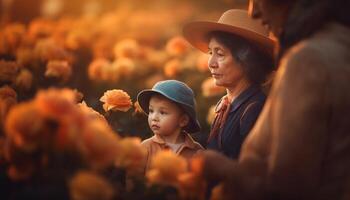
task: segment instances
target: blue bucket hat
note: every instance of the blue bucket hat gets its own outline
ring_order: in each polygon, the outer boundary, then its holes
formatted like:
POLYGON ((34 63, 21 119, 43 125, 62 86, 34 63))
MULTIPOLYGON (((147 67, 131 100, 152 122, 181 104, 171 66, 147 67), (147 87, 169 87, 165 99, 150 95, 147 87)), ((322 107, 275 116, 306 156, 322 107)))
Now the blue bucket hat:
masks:
POLYGON ((175 80, 167 80, 158 82, 154 85, 152 89, 143 90, 136 96, 140 106, 147 115, 149 112, 149 103, 151 96, 155 94, 159 94, 174 102, 178 103, 188 115, 190 119, 189 124, 185 127, 185 131, 189 133, 194 133, 200 131, 201 128, 196 116, 196 111, 195 109, 196 105, 192 89, 188 87, 185 83, 175 80))

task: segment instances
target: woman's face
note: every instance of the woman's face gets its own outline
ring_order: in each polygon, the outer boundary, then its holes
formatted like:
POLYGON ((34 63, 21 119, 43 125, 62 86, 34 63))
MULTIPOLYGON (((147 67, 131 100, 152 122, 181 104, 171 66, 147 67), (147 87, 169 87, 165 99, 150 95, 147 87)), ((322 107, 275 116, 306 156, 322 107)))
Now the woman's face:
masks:
POLYGON ((209 44, 209 52, 208 50, 209 55, 208 66, 212 76, 214 79, 217 86, 222 86, 227 88, 231 88, 236 86, 242 79, 245 79, 245 75, 241 66, 232 55, 230 50, 216 39, 211 37, 209 44))
POLYGON ((271 0, 249 0, 249 13, 251 17, 256 18, 260 18, 262 19, 262 23, 267 26, 270 31, 277 37, 279 37, 282 31, 287 19, 289 10, 290 10, 291 4, 292 1, 288 0, 287 1, 271 0))

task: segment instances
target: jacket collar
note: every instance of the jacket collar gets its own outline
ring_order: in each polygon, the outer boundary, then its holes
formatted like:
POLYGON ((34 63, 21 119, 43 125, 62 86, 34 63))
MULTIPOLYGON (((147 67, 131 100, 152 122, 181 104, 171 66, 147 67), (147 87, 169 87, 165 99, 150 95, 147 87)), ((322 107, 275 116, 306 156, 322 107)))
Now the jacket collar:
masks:
MULTIPOLYGON (((187 147, 191 149, 195 149, 195 147, 196 149, 195 142, 191 136, 190 137, 188 133, 183 133, 185 137, 185 139, 183 147, 187 147)), ((166 142, 159 136, 158 135, 154 135, 151 139, 152 141, 161 145, 166 145, 166 142)))
MULTIPOLYGON (((230 113, 235 111, 245 102, 252 96, 259 92, 260 90, 258 86, 252 85, 250 86, 240 94, 238 96, 231 104, 230 109, 230 113)), ((227 97, 225 96, 227 95, 223 96, 217 104, 215 110, 216 111, 218 111, 220 109, 221 105, 223 99, 227 97)))

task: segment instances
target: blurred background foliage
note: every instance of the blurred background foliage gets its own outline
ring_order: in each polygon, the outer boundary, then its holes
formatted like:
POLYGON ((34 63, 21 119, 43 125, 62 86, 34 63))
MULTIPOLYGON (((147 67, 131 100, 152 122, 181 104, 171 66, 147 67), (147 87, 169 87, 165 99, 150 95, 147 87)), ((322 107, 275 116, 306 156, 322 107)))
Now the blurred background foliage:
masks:
POLYGON ((33 98, 38 90, 51 87, 65 87, 76 89, 83 95, 83 99, 88 105, 104 115, 115 131, 125 136, 138 136, 144 139, 151 135, 145 115, 134 113, 133 109, 127 112, 105 113, 99 100, 105 91, 113 89, 121 89, 127 92, 135 103, 137 93, 143 89, 152 87, 156 81, 167 79, 177 79, 185 82, 195 91, 199 120, 202 126, 202 132, 192 136, 203 145, 210 128, 210 107, 214 105, 222 95, 222 90, 215 88, 208 79, 210 75, 205 65, 205 56, 185 43, 181 37, 181 31, 184 24, 194 20, 211 20, 216 21, 224 11, 233 8, 247 8, 247 0, 142 0, 130 0, 126 1, 116 0, 2 0, 0 6, 1 19, 0 52, 1 67, 8 66, 11 62, 18 66, 13 79, 0 81, 1 86, 9 85, 15 89, 19 103, 33 98), (32 81, 17 81, 24 74, 31 75, 32 81), (49 68, 58 70, 50 73, 49 68))

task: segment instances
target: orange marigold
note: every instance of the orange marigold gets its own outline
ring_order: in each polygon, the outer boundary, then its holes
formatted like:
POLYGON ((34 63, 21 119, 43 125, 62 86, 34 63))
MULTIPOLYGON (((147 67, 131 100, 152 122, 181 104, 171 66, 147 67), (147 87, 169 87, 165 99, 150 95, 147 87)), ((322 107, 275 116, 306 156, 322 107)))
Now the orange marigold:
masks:
POLYGON ((216 106, 217 105, 213 105, 209 108, 208 112, 207 117, 206 119, 208 124, 211 125, 215 118, 216 114, 215 110, 216 106))
POLYGON ((31 72, 30 71, 26 69, 21 69, 14 82, 15 86, 21 89, 25 90, 29 90, 31 88, 33 80, 33 76, 31 72))
POLYGON ((15 79, 18 73, 20 67, 19 66, 16 62, 1 60, 0 61, 0 81, 11 82, 15 79))
POLYGON ((104 103, 103 106, 103 107, 106 112, 110 110, 117 111, 117 110, 121 111, 126 112, 131 108, 132 104, 130 96, 125 92, 121 90, 115 89, 114 90, 110 90, 106 91, 102 97, 101 96, 100 101, 104 103))
POLYGON ((46 68, 45 77, 53 77, 60 78, 63 82, 67 81, 70 77, 72 73, 72 68, 70 64, 67 61, 63 60, 51 60, 47 63, 46 68))
POLYGON ((136 137, 130 137, 128 138, 123 138, 123 139, 119 141, 119 145, 120 151, 119 149, 118 155, 115 162, 116 166, 125 168, 130 174, 136 173, 137 174, 141 173, 141 169, 143 170, 144 165, 145 161, 146 151, 141 145, 141 139, 136 137))
POLYGON ((95 173, 86 171, 80 171, 71 179, 69 183, 70 197, 73 200, 112 200, 114 196, 114 190, 112 185, 103 177, 95 173))
POLYGON ((163 151, 158 153, 152 158, 151 165, 151 170, 149 170, 146 174, 147 177, 150 182, 153 183, 167 184, 175 186, 179 185, 178 184, 178 179, 180 175, 188 171, 188 168, 186 159, 177 155, 171 151, 163 151))
POLYGON ((198 71, 203 72, 209 71, 208 65, 208 61, 209 57, 207 54, 201 53, 197 58, 196 66, 198 70, 198 71))
POLYGON ((120 150, 118 141, 120 137, 111 129, 109 125, 101 120, 90 120, 83 129, 81 134, 79 136, 78 140, 76 140, 79 152, 90 166, 96 169, 102 169, 109 166, 112 166, 120 150))
POLYGON ((165 76, 170 77, 168 78, 174 77, 182 70, 181 67, 181 62, 177 59, 173 59, 169 61, 165 64, 164 71, 165 76))
POLYGON ((126 78, 131 76, 135 72, 136 68, 134 61, 128 58, 121 58, 114 61, 113 66, 120 77, 126 77, 126 78))
POLYGON ((183 37, 179 36, 175 36, 168 41, 166 45, 166 50, 170 55, 174 56, 178 56, 182 55, 187 52, 187 51, 189 48, 189 46, 187 42, 183 37))
POLYGON ((132 58, 136 58, 140 56, 140 51, 141 53, 140 47, 137 41, 133 39, 126 39, 119 41, 114 47, 114 52, 115 58, 120 58, 125 57, 132 58))
POLYGON ((0 123, 2 128, 4 123, 5 123, 5 119, 10 108, 16 104, 17 104, 17 94, 11 87, 7 86, 4 86, 0 88, 0 123))
POLYGON ((61 89, 51 88, 47 90, 42 90, 38 92, 35 98, 35 102, 37 106, 41 113, 42 113, 46 116, 54 119, 66 117, 71 117, 75 113, 77 108, 76 107, 77 93, 73 90, 67 88, 61 89))

